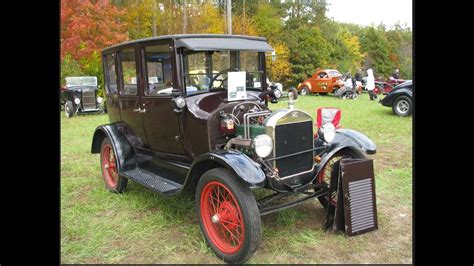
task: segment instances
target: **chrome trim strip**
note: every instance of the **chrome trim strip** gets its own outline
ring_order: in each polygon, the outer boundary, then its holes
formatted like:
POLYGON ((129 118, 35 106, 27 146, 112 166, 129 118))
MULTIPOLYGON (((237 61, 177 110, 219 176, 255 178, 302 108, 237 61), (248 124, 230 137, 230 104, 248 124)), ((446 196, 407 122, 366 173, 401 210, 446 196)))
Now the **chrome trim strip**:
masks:
POLYGON ((313 164, 313 166, 310 170, 303 172, 302 172, 295 174, 283 177, 280 177, 281 180, 283 180, 296 176, 306 174, 312 172, 316 166, 316 164, 313 164))
MULTIPOLYGON (((296 109, 283 109, 279 110, 275 113, 264 123, 266 127, 266 133, 272 137, 274 145, 272 153, 272 157, 268 158, 276 158, 276 146, 275 127, 278 125, 283 125, 295 123, 311 121, 312 124, 313 122, 311 115, 306 112, 296 109), (287 115, 292 115, 288 119, 284 119, 287 115)), ((276 160, 273 160, 272 165, 274 167, 276 167, 276 160)), ((313 127, 311 131, 311 136, 313 136, 313 127)), ((296 175, 307 173, 308 172, 303 172, 296 175)), ((314 148, 314 141, 313 143, 313 150, 314 148)), ((281 179, 287 178, 286 176, 281 179)), ((295 175, 290 175, 290 177, 295 175)), ((314 170, 314 165, 313 168, 314 170)))

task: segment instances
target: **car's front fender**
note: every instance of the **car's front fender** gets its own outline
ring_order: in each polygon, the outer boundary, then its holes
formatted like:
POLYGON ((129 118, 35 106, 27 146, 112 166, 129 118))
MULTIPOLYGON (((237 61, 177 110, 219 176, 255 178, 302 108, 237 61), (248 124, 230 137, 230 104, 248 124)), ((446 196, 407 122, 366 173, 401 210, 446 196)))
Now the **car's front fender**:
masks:
MULTIPOLYGON (((347 153, 350 153, 359 158, 365 157, 365 153, 370 155, 376 153, 376 145, 368 137, 361 133, 353 130, 347 129, 339 129, 336 131, 336 135, 334 139, 331 143, 327 144, 328 146, 325 152, 321 155, 322 159, 316 168, 316 176, 322 168, 331 157, 338 152, 343 150, 347 153)), ((315 144, 315 146, 322 145, 322 142, 317 142, 321 144, 315 144)))
POLYGON ((231 171, 251 188, 259 188, 264 186, 266 182, 266 176, 259 164, 254 161, 245 154, 236 150, 230 149, 228 150, 217 150, 202 155, 197 158, 192 165, 185 182, 185 186, 194 186, 202 175, 209 170, 218 167, 223 167, 228 169, 231 171))

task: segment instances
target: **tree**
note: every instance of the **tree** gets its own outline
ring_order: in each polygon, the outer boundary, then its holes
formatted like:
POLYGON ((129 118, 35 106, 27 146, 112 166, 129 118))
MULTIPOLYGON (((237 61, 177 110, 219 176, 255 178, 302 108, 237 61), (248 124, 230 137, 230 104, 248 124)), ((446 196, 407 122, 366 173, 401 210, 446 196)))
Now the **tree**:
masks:
POLYGON ((68 52, 61 61, 61 85, 62 85, 66 84, 65 77, 72 76, 81 76, 85 75, 79 63, 75 60, 73 58, 68 52))
POLYGON ((382 30, 378 30, 372 27, 368 27, 362 32, 360 39, 361 46, 363 52, 367 53, 365 61, 364 68, 373 68, 375 73, 381 75, 388 76, 392 73, 395 66, 393 62, 390 60, 389 53, 389 43, 382 30))
POLYGON ((266 62, 269 79, 272 81, 280 82, 286 85, 291 75, 291 65, 289 61, 289 51, 285 44, 281 43, 269 43, 274 48, 276 57, 274 61, 271 55, 266 57, 266 62))
POLYGON ((188 32, 193 33, 200 33, 223 34, 224 32, 224 22, 222 16, 217 8, 215 8, 212 4, 208 3, 203 3, 205 4, 194 5, 191 10, 190 22, 188 26, 188 32))
POLYGON ((260 36, 264 36, 270 41, 278 41, 280 40, 283 28, 283 21, 277 9, 272 6, 273 5, 267 4, 259 5, 254 16, 253 15, 254 20, 254 24, 256 29, 260 36))
POLYGON ((128 35, 126 31, 125 25, 122 20, 123 12, 118 9, 106 0, 93 2, 88 0, 66 0, 61 2, 61 57, 68 53, 76 60, 89 56, 93 52, 124 41, 128 40, 128 35))
POLYGON ((326 67, 331 61, 330 55, 332 51, 332 47, 328 41, 324 37, 320 29, 316 26, 310 27, 301 27, 293 31, 287 33, 286 37, 287 39, 287 45, 289 49, 289 54, 290 62, 292 65, 292 74, 290 80, 291 83, 295 84, 305 79, 315 71, 319 67, 326 67))
POLYGON ((364 55, 361 51, 360 43, 357 36, 352 36, 348 30, 341 26, 336 34, 336 38, 334 43, 332 43, 335 52, 331 55, 333 67, 343 72, 350 72, 354 73, 356 69, 360 67, 364 57, 364 55))

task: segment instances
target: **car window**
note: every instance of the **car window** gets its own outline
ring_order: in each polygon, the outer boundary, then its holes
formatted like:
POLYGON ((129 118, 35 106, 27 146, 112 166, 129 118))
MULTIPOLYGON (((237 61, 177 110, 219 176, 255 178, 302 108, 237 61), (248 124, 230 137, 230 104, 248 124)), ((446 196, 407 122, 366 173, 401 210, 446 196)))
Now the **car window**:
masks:
POLYGON ((328 76, 326 72, 320 72, 318 77, 321 78, 328 78, 328 76))
POLYGON ((338 71, 331 71, 330 70, 329 75, 333 77, 338 76, 342 76, 342 74, 338 71))
POLYGON ((240 51, 240 71, 246 71, 246 84, 247 88, 261 88, 262 84, 261 85, 263 71, 259 70, 259 57, 258 52, 244 51, 240 51))
POLYGON ((123 85, 122 95, 137 95, 137 75, 136 66, 135 53, 133 47, 119 52, 119 56, 121 64, 123 85))
POLYGON ((260 57, 258 52, 246 51, 233 51, 223 50, 221 51, 210 51, 206 52, 186 51, 185 53, 184 66, 187 95, 209 91, 215 89, 227 89, 227 76, 229 71, 246 71, 246 84, 247 88, 261 88, 262 84, 262 80, 263 70, 260 69, 260 57))
POLYGON ((105 58, 106 64, 106 89, 109 94, 116 94, 117 92, 117 79, 115 69, 116 65, 115 64, 115 54, 107 54, 105 58))
POLYGON ((152 96, 164 96, 171 95, 172 91, 172 72, 171 53, 169 49, 169 45, 157 45, 155 46, 151 46, 145 47, 145 59, 147 71, 147 75, 148 85, 145 90, 145 95, 152 96))

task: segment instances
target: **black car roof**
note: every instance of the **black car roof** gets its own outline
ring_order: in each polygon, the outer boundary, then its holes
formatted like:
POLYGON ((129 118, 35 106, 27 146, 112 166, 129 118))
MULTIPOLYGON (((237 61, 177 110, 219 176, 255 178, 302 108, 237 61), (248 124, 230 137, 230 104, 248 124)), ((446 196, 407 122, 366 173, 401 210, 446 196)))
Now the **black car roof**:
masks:
POLYGON ((206 50, 243 50, 267 52, 273 51, 273 48, 267 43, 266 38, 253 36, 241 35, 213 34, 179 34, 175 35, 166 35, 133 40, 109 47, 103 50, 102 53, 106 53, 132 44, 155 41, 159 40, 174 39, 177 48, 184 47, 191 50, 203 51, 206 50), (211 41, 208 39, 216 39, 211 41))

